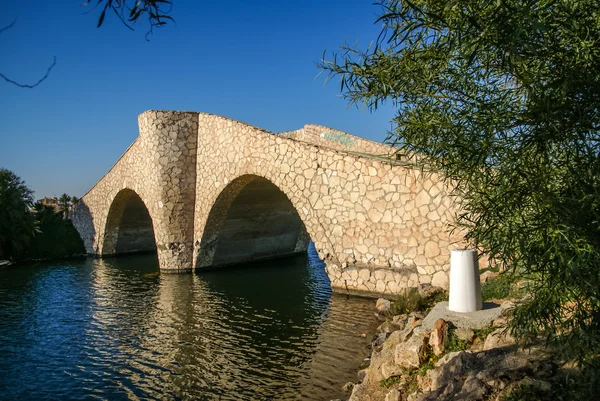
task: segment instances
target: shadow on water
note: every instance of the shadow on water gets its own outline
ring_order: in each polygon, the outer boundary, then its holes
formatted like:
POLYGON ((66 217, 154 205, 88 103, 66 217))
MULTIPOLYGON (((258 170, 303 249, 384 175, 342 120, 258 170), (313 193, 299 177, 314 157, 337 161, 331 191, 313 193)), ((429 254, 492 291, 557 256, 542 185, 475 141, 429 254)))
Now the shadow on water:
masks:
POLYGON ((329 399, 342 397, 341 386, 354 378, 369 341, 360 334, 372 332, 375 326, 372 301, 333 295, 321 262, 312 255, 275 260, 186 275, 154 275, 158 268, 155 255, 134 255, 115 259, 89 259, 78 264, 34 267, 9 274, 0 272, 0 399, 77 399, 93 397, 103 399, 194 399, 253 400, 329 399))

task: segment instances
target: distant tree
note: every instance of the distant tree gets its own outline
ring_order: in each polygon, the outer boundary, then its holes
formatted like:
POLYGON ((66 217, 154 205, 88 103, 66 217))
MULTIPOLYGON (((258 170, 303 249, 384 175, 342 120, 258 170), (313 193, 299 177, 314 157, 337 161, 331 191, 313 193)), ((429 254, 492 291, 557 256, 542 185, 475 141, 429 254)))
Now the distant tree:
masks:
POLYGON ((79 201, 79 198, 75 197, 77 196, 72 196, 71 198, 71 202, 74 207, 79 201))
POLYGON ((65 220, 69 218, 69 210, 71 198, 68 194, 64 193, 59 197, 58 201, 59 207, 62 213, 63 213, 63 217, 65 220))
POLYGON ((26 186, 24 181, 7 169, 1 168, 0 171, 0 258, 7 258, 15 260, 21 259, 24 255, 36 230, 36 225, 34 215, 29 211, 33 204, 33 192, 26 186))
POLYGON ((596 0, 502 0, 384 0, 378 21, 383 27, 378 40, 368 48, 348 47, 321 62, 319 67, 340 78, 343 94, 350 102, 376 109, 385 101, 396 107, 397 112, 389 139, 430 171, 438 172, 453 182, 453 193, 463 209, 456 223, 467 231, 467 240, 502 266, 513 279, 525 280, 528 296, 518 302, 509 321, 511 331, 520 340, 542 338, 567 360, 575 360, 597 372, 600 367, 600 3, 596 0))

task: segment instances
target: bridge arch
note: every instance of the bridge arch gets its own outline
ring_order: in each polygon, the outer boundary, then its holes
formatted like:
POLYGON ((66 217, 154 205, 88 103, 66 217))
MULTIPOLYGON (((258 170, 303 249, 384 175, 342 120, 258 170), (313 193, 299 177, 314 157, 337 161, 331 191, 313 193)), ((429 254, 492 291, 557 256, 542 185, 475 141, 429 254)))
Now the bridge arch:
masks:
POLYGON ((196 262, 196 268, 227 265, 255 260, 265 259, 306 252, 310 239, 307 229, 295 206, 289 198, 278 186, 268 179, 258 175, 246 174, 235 179, 222 190, 210 210, 200 242, 196 262))
POLYGON ((109 209, 106 220, 103 243, 101 251, 101 256, 107 256, 131 253, 156 251, 157 248, 155 238, 153 220, 145 203, 139 195, 133 190, 127 188, 119 191, 114 198, 109 209))

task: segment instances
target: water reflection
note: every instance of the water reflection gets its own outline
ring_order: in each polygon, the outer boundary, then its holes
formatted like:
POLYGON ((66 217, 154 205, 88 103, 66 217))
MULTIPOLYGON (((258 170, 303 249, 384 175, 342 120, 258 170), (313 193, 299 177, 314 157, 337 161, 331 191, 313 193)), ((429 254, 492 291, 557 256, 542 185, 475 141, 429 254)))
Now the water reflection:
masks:
POLYGON ((118 259, 90 260, 72 265, 30 267, 0 271, 0 399, 77 399, 91 397, 103 399, 217 399, 229 400, 294 399, 330 399, 342 396, 340 389, 345 382, 354 379, 358 366, 365 355, 367 340, 359 335, 374 330, 373 301, 332 295, 323 266, 313 257, 299 257, 186 275, 154 275, 158 269, 155 256, 132 256, 118 259))

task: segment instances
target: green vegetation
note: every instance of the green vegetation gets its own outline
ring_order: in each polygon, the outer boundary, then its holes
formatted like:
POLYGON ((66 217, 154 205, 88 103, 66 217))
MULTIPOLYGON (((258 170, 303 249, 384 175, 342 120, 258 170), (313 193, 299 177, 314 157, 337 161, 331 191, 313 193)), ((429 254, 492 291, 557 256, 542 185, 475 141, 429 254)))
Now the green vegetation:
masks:
POLYGON ((441 291, 425 297, 420 294, 417 288, 410 288, 400 295, 392 302, 392 306, 390 310, 391 315, 408 313, 421 311, 425 312, 432 308, 437 303, 447 299, 447 292, 441 291))
POLYGON ((402 382, 402 376, 392 376, 386 379, 382 379, 380 382, 380 386, 386 388, 388 388, 394 385, 399 384, 402 382))
POLYGON ((531 386, 520 386, 514 389, 505 391, 498 400, 505 401, 528 401, 547 400, 560 401, 583 400, 593 400, 598 398, 598 388, 600 388, 600 376, 596 370, 590 369, 584 369, 583 371, 573 374, 568 374, 561 371, 552 377, 548 378, 548 382, 551 386, 549 391, 531 386))
POLYGON ((33 193, 18 176, 6 169, 0 169, 0 260, 5 258, 17 262, 41 259, 50 259, 65 258, 85 254, 84 244, 70 220, 63 220, 63 215, 67 217, 69 203, 73 199, 64 193, 61 199, 61 205, 64 214, 57 214, 52 207, 44 206, 38 203, 33 206, 33 193))
POLYGON ((32 238, 36 231, 36 225, 35 218, 29 211, 33 204, 33 192, 26 186, 24 181, 10 171, 2 168, 0 171, 0 259, 6 259, 17 260, 23 258, 32 238))
POLYGON ((399 376, 393 376, 380 381, 380 386, 386 388, 399 384, 403 384, 405 387, 408 394, 415 392, 419 389, 418 381, 418 377, 424 377, 429 369, 433 369, 440 358, 435 355, 431 347, 426 346, 423 358, 423 362, 419 368, 405 369, 403 374, 399 376))
POLYGON ((461 351, 467 350, 470 344, 469 341, 460 339, 455 335, 456 327, 449 321, 448 334, 448 342, 445 349, 446 353, 461 351))
POLYGON ((39 233, 33 238, 26 258, 27 260, 48 259, 60 259, 85 254, 85 248, 81 238, 70 220, 64 220, 61 215, 54 212, 53 208, 36 204, 35 207, 35 213, 39 226, 39 233))
POLYGON ((578 362, 579 366, 600 367, 600 113, 600 3, 596 0, 530 0, 485 1, 481 0, 383 0, 378 21, 384 28, 375 44, 365 49, 345 46, 340 53, 319 64, 332 77, 340 77, 343 94, 352 104, 364 104, 373 111, 386 101, 398 109, 388 141, 418 165, 453 181, 452 191, 462 210, 456 222, 457 227, 465 230, 467 241, 503 269, 507 281, 494 284, 499 288, 486 288, 487 293, 505 294, 507 282, 527 281, 527 295, 516 306, 508 322, 512 334, 522 343, 533 338, 543 338, 562 360, 578 362))

